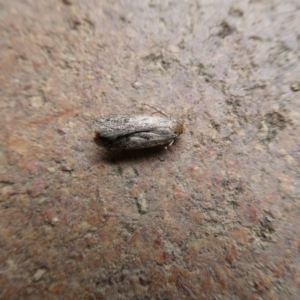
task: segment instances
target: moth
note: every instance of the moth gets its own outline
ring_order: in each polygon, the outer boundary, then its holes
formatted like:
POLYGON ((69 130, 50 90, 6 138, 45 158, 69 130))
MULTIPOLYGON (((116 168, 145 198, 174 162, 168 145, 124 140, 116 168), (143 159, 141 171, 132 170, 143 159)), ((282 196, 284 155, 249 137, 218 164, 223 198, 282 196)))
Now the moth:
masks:
POLYGON ((159 146, 171 146, 176 138, 183 133, 184 127, 182 123, 168 116, 160 111, 164 116, 144 115, 116 114, 112 114, 95 119, 93 125, 96 134, 94 140, 98 145, 108 149, 137 149, 154 147, 159 146))

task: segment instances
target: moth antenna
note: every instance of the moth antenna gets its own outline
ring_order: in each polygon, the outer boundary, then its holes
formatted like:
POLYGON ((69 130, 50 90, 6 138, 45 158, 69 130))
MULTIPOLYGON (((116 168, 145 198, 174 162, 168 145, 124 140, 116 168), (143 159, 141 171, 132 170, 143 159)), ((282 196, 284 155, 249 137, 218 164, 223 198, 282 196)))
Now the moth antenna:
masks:
POLYGON ((166 113, 159 109, 158 109, 151 105, 143 103, 143 105, 149 106, 150 107, 154 109, 155 111, 156 109, 156 113, 160 113, 165 116, 169 118, 170 118, 170 116, 166 114, 166 113))

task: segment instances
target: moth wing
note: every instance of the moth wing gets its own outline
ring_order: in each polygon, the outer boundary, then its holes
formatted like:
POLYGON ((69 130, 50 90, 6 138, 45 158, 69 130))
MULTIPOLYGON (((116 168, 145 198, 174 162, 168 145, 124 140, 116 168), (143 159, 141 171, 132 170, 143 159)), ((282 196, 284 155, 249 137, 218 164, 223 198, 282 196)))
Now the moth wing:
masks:
POLYGON ((98 134, 105 138, 112 139, 138 132, 149 132, 154 131, 160 128, 171 128, 173 124, 172 121, 166 118, 148 115, 131 115, 120 114, 116 115, 110 115, 96 119, 94 123, 94 128, 98 134))
POLYGON ((160 130, 156 131, 135 133, 131 134, 128 140, 124 138, 123 143, 126 149, 131 149, 146 148, 151 147, 160 146, 168 144, 173 140, 176 138, 176 133, 175 135, 173 131, 167 129, 165 130, 160 130))

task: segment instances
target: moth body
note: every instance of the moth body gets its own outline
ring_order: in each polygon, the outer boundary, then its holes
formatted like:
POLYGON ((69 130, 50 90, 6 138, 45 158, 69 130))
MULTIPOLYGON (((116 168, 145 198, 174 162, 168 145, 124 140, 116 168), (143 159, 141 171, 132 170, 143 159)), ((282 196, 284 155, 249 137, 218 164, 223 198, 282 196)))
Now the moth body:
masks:
POLYGON ((93 125, 96 133, 94 140, 100 146, 110 149, 136 149, 170 145, 179 135, 183 133, 183 125, 176 120, 171 118, 151 115, 139 115, 117 114, 106 115, 95 120, 93 125))

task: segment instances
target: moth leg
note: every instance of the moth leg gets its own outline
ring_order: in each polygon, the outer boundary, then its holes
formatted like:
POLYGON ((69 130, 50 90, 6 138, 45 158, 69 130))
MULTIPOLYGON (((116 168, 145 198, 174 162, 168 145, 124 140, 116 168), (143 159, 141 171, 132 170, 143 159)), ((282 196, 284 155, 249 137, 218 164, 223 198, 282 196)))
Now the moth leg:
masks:
POLYGON ((172 152, 171 148, 168 147, 172 146, 173 142, 174 144, 175 139, 173 139, 166 147, 165 145, 165 149, 171 151, 172 152))
POLYGON ((168 146, 171 146, 174 142, 174 140, 172 140, 169 144, 168 146))

